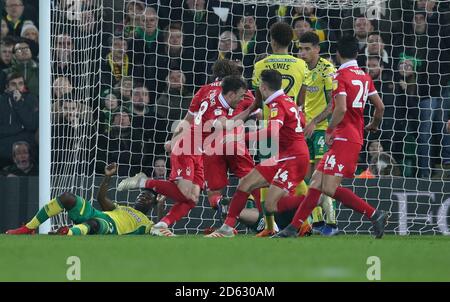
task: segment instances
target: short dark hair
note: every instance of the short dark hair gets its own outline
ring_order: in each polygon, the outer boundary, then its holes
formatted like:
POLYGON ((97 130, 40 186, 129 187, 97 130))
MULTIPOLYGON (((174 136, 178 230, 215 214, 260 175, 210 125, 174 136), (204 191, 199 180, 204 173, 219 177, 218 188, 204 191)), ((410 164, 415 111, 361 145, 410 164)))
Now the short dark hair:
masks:
POLYGON ((241 73, 238 66, 236 62, 226 59, 221 59, 219 60, 218 60, 213 64, 212 69, 213 77, 216 78, 222 79, 226 77, 226 76, 235 75, 240 75, 241 73))
POLYGON ((240 89, 247 89, 247 85, 245 81, 239 76, 235 75, 232 75, 224 77, 221 85, 222 89, 222 94, 226 94, 231 91, 237 92, 240 89))
POLYGON ((276 91, 281 89, 282 85, 282 76, 280 72, 276 70, 273 70, 267 69, 262 71, 261 76, 261 82, 264 82, 271 90, 276 91))
POLYGON ((357 57, 359 49, 358 41, 355 37, 348 35, 346 35, 339 40, 337 44, 337 50, 342 58, 347 59, 354 59, 357 57))
POLYGON ((24 76, 20 73, 16 72, 12 72, 8 74, 6 79, 6 83, 9 84, 10 81, 20 78, 24 79, 24 76))
POLYGON ((306 32, 300 37, 299 42, 302 43, 310 43, 314 46, 318 46, 320 42, 320 40, 317 34, 313 32, 306 32))
POLYGON ((288 23, 284 22, 278 22, 274 24, 273 24, 270 29, 270 33, 271 39, 272 39, 278 44, 283 47, 288 47, 291 42, 293 39, 293 30, 291 26, 288 23))

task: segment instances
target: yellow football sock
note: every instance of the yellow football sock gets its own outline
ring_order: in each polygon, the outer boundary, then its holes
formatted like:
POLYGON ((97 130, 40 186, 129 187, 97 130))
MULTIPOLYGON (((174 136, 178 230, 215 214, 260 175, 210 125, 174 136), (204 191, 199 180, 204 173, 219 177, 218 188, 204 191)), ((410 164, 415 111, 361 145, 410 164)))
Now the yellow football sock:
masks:
POLYGON ((67 234, 68 236, 79 235, 87 235, 89 231, 89 227, 87 225, 83 224, 78 224, 69 229, 68 233, 67 234))
POLYGON ((47 219, 56 215, 62 212, 64 210, 63 209, 59 203, 56 198, 55 198, 51 200, 51 201, 38 211, 38 213, 34 216, 32 220, 26 224, 26 227, 30 229, 35 229, 39 227, 39 225, 46 221, 47 219))
POLYGON ((329 224, 336 224, 336 214, 335 209, 333 203, 333 199, 330 197, 323 194, 322 194, 320 199, 321 205, 325 213, 326 217, 326 223, 329 224))
POLYGON ((318 206, 319 207, 315 207, 312 213, 313 223, 320 222, 324 220, 323 217, 322 208, 318 206))

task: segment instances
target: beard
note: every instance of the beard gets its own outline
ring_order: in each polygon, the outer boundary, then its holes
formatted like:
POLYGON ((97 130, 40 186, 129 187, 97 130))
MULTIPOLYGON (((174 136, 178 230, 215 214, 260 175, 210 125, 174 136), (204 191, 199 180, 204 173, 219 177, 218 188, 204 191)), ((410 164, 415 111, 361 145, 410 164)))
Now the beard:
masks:
POLYGON ((133 104, 133 109, 136 111, 144 111, 145 107, 145 104, 143 103, 137 103, 133 104))
POLYGON ((127 138, 131 136, 131 127, 121 127, 116 125, 113 125, 112 129, 111 127, 111 137, 115 137, 116 138, 120 137, 123 138, 127 138))

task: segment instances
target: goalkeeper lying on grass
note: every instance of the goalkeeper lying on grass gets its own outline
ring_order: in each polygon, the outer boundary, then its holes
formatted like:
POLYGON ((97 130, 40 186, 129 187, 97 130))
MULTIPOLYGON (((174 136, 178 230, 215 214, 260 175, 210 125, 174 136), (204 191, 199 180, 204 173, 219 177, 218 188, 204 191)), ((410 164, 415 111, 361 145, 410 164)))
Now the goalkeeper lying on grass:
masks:
POLYGON ((107 196, 107 191, 111 177, 116 174, 117 168, 117 164, 113 163, 105 167, 105 176, 100 186, 97 196, 97 200, 101 207, 102 211, 95 209, 90 203, 81 197, 71 193, 64 193, 56 198, 52 199, 48 204, 41 208, 33 219, 24 226, 17 229, 9 230, 5 233, 13 235, 26 234, 35 234, 37 227, 48 219, 60 213, 65 209, 68 213, 68 217, 76 224, 70 228, 66 226, 59 229, 55 234, 68 235, 116 234, 114 235, 137 234, 148 234, 154 223, 146 216, 152 205, 156 203, 156 197, 150 190, 142 191, 137 198, 134 207, 122 206, 112 202, 107 196))

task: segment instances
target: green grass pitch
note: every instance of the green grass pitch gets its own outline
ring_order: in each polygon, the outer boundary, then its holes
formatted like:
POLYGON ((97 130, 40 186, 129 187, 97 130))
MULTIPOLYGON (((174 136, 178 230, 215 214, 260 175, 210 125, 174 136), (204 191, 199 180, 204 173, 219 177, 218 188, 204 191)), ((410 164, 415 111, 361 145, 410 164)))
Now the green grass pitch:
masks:
POLYGON ((69 256, 78 256, 81 262, 81 281, 367 281, 368 256, 379 256, 381 263, 381 281, 450 281, 450 237, 438 236, 386 236, 381 240, 375 240, 368 236, 339 236, 331 238, 315 237, 292 239, 270 239, 241 236, 233 238, 210 239, 199 236, 180 236, 176 238, 158 238, 147 236, 97 236, 75 237, 43 236, 10 236, 0 235, 0 281, 67 281, 66 273, 69 266, 66 262, 69 256))

